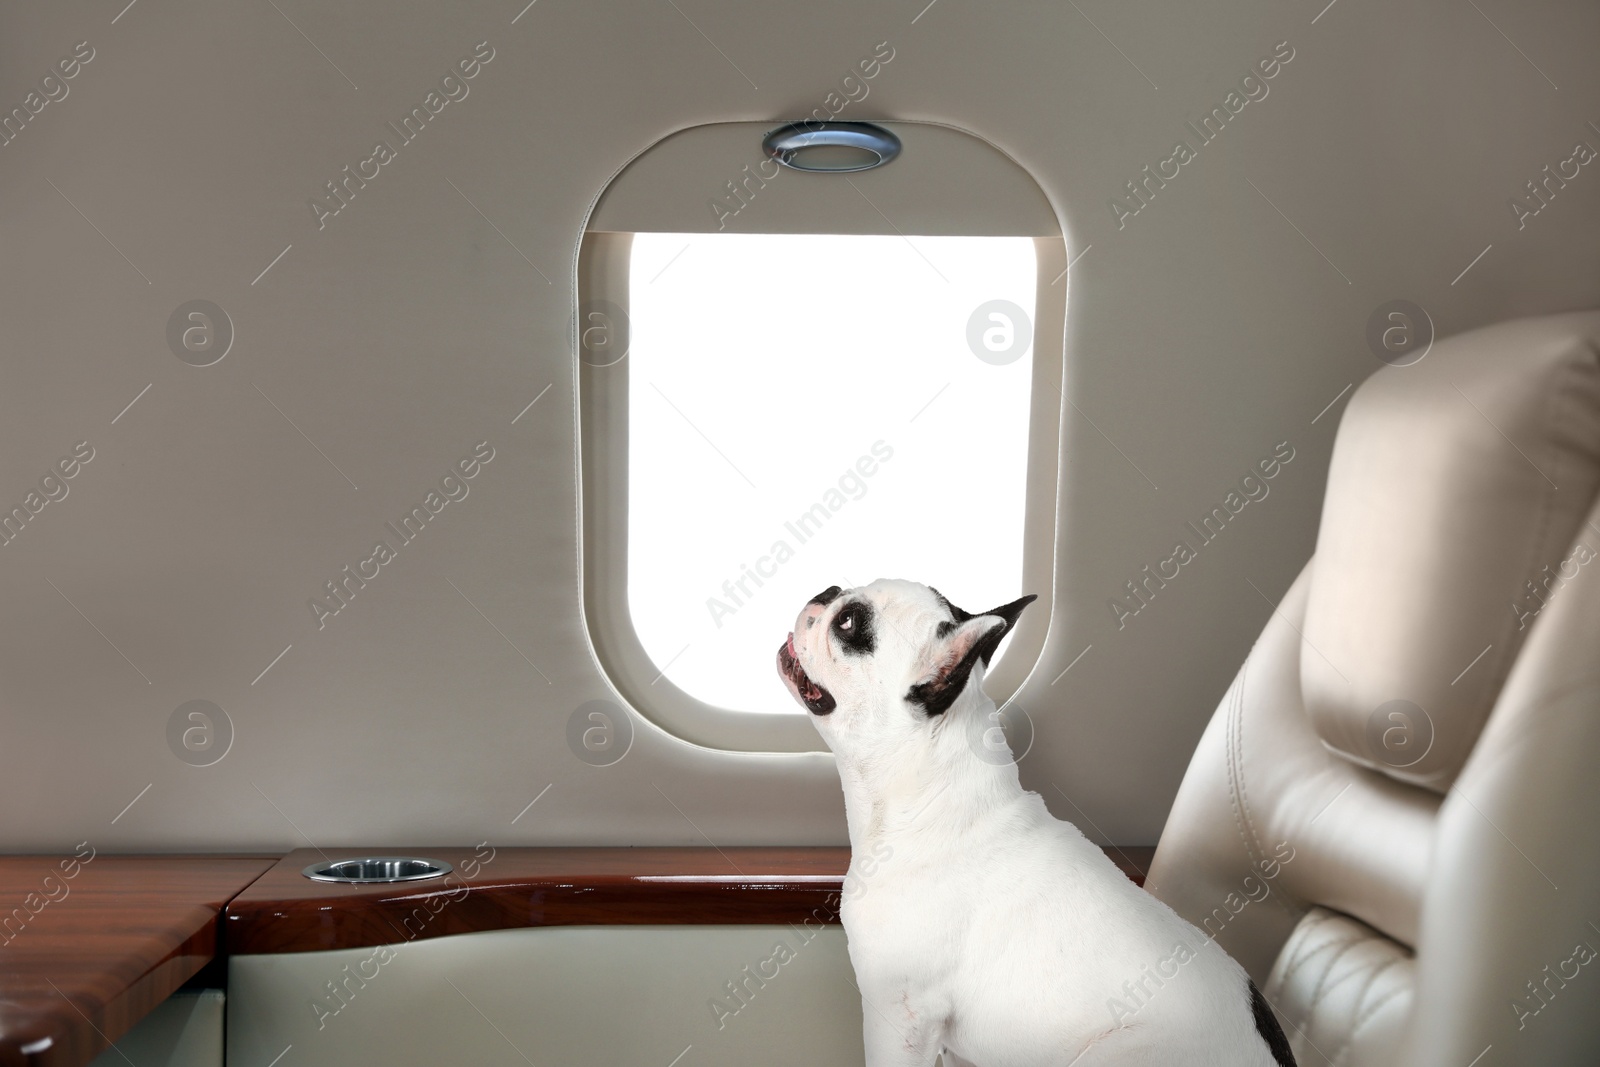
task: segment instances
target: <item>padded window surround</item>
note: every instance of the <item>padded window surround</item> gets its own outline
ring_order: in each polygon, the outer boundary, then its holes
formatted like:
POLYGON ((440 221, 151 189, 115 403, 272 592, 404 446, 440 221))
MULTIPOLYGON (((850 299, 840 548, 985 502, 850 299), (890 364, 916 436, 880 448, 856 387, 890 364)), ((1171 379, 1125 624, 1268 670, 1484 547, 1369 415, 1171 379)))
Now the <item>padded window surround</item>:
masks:
POLYGON ((711 705, 676 687, 647 654, 633 628, 627 598, 628 359, 586 360, 581 329, 592 313, 627 315, 631 234, 640 232, 730 232, 1032 236, 1038 256, 1032 394, 1023 553, 1023 586, 1041 597, 1010 639, 1011 647, 986 684, 999 703, 1019 690, 1043 652, 1053 610, 1065 387, 1065 329, 1069 252, 1055 209, 1028 172, 996 147, 972 134, 937 122, 882 122, 903 141, 902 155, 886 166, 847 175, 783 171, 775 178, 751 178, 769 122, 712 123, 680 130, 640 153, 617 172, 597 198, 580 245, 571 342, 579 381, 579 466, 582 532, 582 601, 585 626, 596 657, 609 682, 632 708, 677 738, 702 746, 730 751, 808 753, 831 762, 825 746, 803 714, 757 714, 711 705), (713 196, 746 205, 732 217, 711 210, 713 196))

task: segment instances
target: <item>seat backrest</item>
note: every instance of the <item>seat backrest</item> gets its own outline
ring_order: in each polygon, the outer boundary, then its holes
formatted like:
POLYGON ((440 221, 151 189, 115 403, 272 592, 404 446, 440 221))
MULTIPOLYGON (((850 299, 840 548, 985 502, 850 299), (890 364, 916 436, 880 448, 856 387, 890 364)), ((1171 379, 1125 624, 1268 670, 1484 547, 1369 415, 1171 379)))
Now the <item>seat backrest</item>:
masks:
POLYGON ((1382 368, 1353 393, 1333 450, 1316 554, 1286 593, 1203 735, 1165 827, 1147 887, 1244 963, 1282 1019, 1301 1065, 1428 1067, 1600 1063, 1600 916, 1600 614, 1600 313, 1583 312, 1507 322, 1437 342, 1420 363, 1382 368))

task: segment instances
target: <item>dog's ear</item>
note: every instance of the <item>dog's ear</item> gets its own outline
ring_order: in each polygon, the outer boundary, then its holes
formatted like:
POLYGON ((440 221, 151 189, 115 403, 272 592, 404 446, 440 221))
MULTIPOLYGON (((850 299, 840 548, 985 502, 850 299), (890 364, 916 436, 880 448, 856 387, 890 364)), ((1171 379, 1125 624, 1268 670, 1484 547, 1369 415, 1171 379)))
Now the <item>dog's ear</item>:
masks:
POLYGON ((922 707, 929 716, 943 714, 954 702, 966 685, 974 665, 980 661, 987 667, 1000 642, 1014 626, 1022 610, 1037 597, 1031 594, 980 615, 972 615, 950 605, 953 614, 958 621, 940 623, 921 679, 908 690, 907 700, 922 707))
MULTIPOLYGON (((1037 599, 1037 594, 1028 594, 1010 603, 976 615, 965 611, 952 603, 936 589, 929 587, 935 596, 951 613, 956 623, 961 624, 973 619, 988 616, 996 616, 1006 621, 1004 629, 992 633, 980 653, 983 663, 987 666, 1000 641, 1013 629, 1023 609, 1037 599)), ((941 626, 941 636, 948 632, 952 625, 947 623, 941 626)))
POLYGON ((1014 601, 983 613, 982 617, 1001 617, 1006 624, 1003 629, 992 632, 981 644, 980 653, 983 663, 987 667, 992 656, 1001 641, 1015 626, 1023 610, 1037 598, 1037 594, 1028 594, 1014 601))

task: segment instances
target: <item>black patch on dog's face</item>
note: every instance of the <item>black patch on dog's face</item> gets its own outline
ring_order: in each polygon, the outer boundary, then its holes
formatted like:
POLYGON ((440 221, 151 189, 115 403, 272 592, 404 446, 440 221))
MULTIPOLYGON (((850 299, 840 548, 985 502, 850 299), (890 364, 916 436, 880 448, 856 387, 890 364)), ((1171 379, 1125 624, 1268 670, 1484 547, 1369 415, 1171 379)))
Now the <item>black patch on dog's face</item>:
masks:
POLYGON ((868 601, 856 600, 847 603, 836 612, 830 625, 830 630, 846 654, 857 655, 871 655, 876 649, 876 639, 873 608, 868 601))
POLYGON ((830 604, 838 597, 841 592, 841 587, 834 584, 812 598, 809 602, 811 604, 826 606, 830 604))
POLYGON ((1252 980, 1248 980, 1248 985, 1251 1001, 1251 1006, 1256 1028, 1272 1055, 1275 1062, 1282 1067, 1296 1067, 1296 1063, 1286 1037, 1271 1008, 1252 980))

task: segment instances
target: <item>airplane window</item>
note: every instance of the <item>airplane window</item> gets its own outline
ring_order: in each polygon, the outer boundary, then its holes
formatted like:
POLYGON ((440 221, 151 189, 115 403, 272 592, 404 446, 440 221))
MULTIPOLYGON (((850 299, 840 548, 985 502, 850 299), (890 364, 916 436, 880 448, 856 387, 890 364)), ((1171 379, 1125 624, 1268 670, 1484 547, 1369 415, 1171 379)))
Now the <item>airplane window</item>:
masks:
POLYGON ((744 711, 799 714, 777 679, 771 662, 801 603, 828 585, 860 585, 882 576, 932 581, 956 604, 977 611, 1021 594, 1037 263, 1034 240, 1024 237, 639 233, 633 238, 629 276, 628 602, 635 631, 661 676, 707 704, 744 711))

